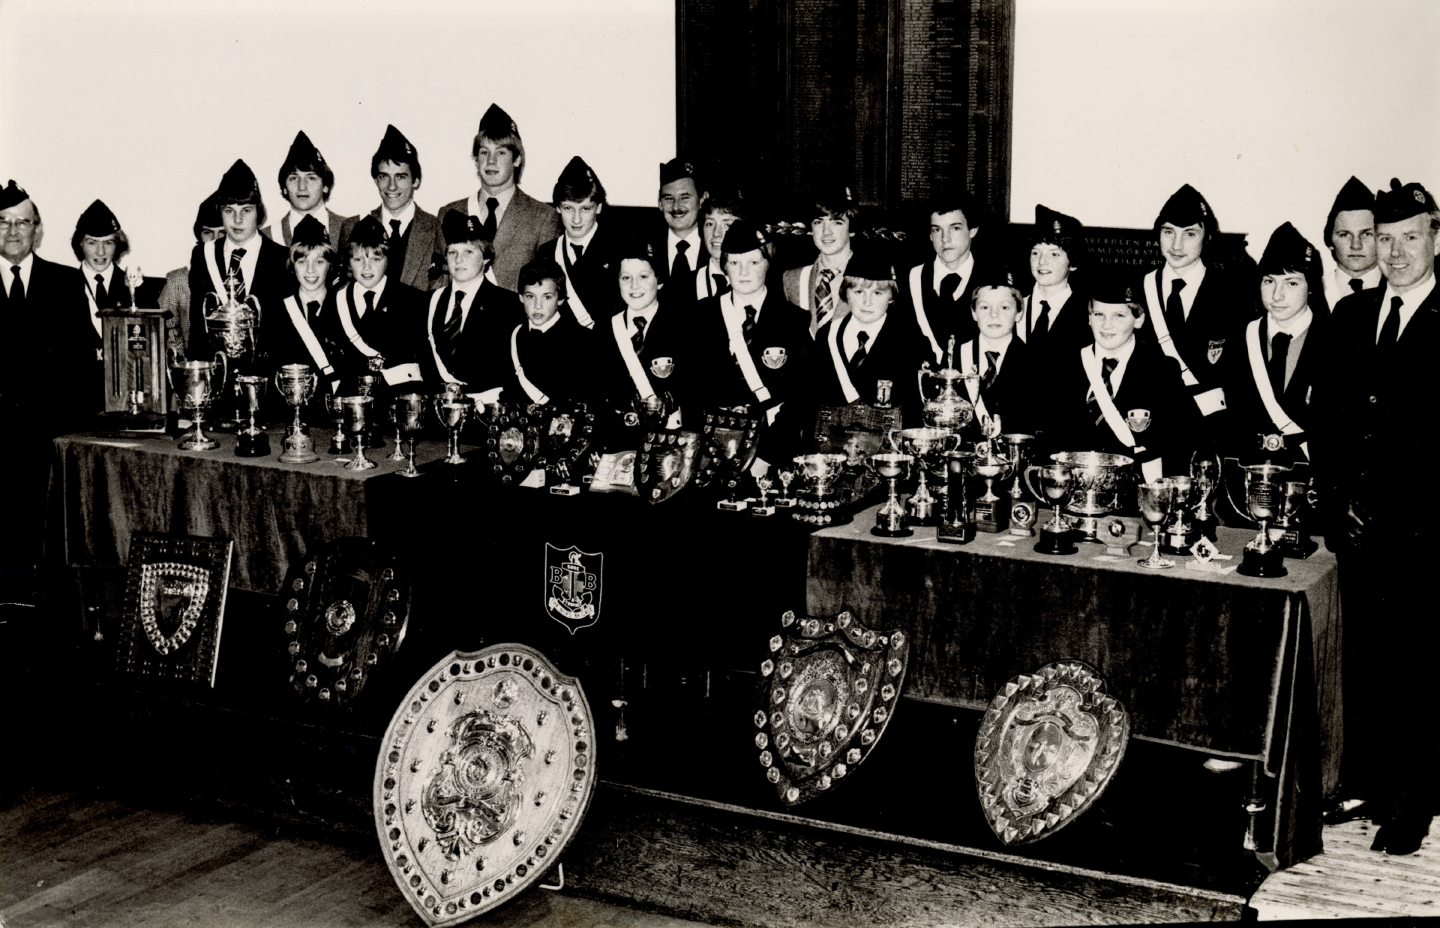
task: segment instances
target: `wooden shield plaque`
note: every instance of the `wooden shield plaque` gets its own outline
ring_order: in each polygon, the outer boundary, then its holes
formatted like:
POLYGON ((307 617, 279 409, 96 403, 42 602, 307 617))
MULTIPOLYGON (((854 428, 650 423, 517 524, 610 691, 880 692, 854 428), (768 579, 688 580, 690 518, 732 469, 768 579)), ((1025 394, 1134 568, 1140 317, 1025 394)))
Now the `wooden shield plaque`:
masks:
POLYGON ((752 406, 718 408, 706 411, 704 418, 702 446, 698 469, 693 479, 694 485, 703 487, 715 482, 723 484, 739 479, 753 464, 758 450, 758 430, 765 413, 752 406))
POLYGON ((579 482, 593 467, 588 460, 595 429, 595 414, 585 403, 553 401, 541 407, 531 407, 531 420, 538 423, 538 451, 534 466, 545 468, 549 477, 562 483, 579 482))
POLYGON ((291 568, 280 593, 290 684, 301 697, 343 706, 358 695, 372 672, 398 651, 407 630, 411 599, 411 579, 392 547, 363 538, 346 538, 327 545, 291 568))
POLYGON ((1037 841, 1065 827, 1087 809, 1105 790, 1122 760, 1129 736, 1128 712, 1113 698, 1104 693, 1104 682, 1092 668, 1078 661, 1063 661, 1043 666, 1038 672, 1014 677, 993 699, 980 725, 975 748, 976 783, 984 814, 993 832, 1007 845, 1037 841))
POLYGON ((770 655, 762 662, 754 743, 760 765, 782 801, 791 807, 835 788, 873 751, 895 710, 908 663, 908 638, 897 629, 881 634, 862 625, 847 611, 829 619, 810 617, 799 621, 791 610, 782 617, 782 632, 769 640, 770 655))
POLYGON ((127 575, 124 612, 115 663, 120 671, 137 675, 214 685, 233 541, 137 532, 132 538, 127 575))
POLYGON ((540 445, 539 424, 530 412, 531 407, 514 404, 498 404, 484 420, 486 434, 484 451, 490 472, 504 485, 524 480, 536 466, 534 460, 540 445))
POLYGON ((595 786, 593 716, 577 680, 560 675, 540 653, 520 644, 499 644, 477 652, 453 652, 420 677, 392 718, 381 745, 373 792, 375 818, 383 854, 401 891, 428 925, 451 925, 475 917, 521 894, 554 864, 580 825, 595 786))
POLYGON ((647 502, 656 503, 669 498, 686 486, 693 478, 699 447, 699 435, 693 431, 675 430, 648 431, 636 456, 635 471, 635 482, 641 495, 647 502))

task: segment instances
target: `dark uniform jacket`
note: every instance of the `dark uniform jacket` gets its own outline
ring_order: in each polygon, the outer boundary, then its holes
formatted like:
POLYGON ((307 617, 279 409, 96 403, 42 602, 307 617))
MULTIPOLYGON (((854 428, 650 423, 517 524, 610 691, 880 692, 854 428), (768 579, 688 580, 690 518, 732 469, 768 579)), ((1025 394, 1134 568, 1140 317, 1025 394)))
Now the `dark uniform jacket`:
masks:
MULTIPOLYGON (((702 227, 698 228, 699 236, 698 247, 693 244, 686 252, 685 256, 691 268, 685 279, 670 298, 682 302, 696 302, 693 276, 698 270, 706 266, 710 258, 710 254, 706 246, 702 227)), ((657 262, 656 271, 663 286, 669 290, 671 263, 671 258, 668 248, 669 227, 660 215, 660 221, 651 226, 648 238, 653 247, 657 262)))
POLYGON ((516 294, 482 278, 477 292, 474 281, 457 289, 466 290, 470 303, 462 328, 452 340, 447 340, 443 333, 445 321, 453 304, 456 287, 453 283, 426 295, 426 311, 421 323, 427 333, 421 353, 421 370, 427 392, 440 393, 446 380, 440 369, 442 364, 449 374, 463 383, 467 393, 479 393, 503 386, 514 378, 509 352, 509 336, 515 327, 525 321, 523 309, 516 294))
MULTIPOLYGON (((95 338, 84 293, 84 285, 76 269, 34 256, 23 303, 17 306, 8 298, 11 281, 9 260, 0 259, 5 276, 0 282, 0 315, 5 331, 0 340, 0 410, 6 419, 3 431, 19 438, 48 437, 69 430, 88 413, 99 408, 101 396, 91 394, 91 384, 66 373, 93 368, 95 361, 95 338)), ((30 489, 43 495, 44 485, 30 489)))
POLYGON ((594 402, 598 391, 594 382, 595 344, 594 331, 582 327, 562 308, 553 326, 542 332, 531 328, 526 320, 504 334, 504 351, 511 361, 501 398, 503 402, 525 405, 535 401, 521 386, 514 361, 518 360, 526 378, 553 402, 579 401, 594 402))
MULTIPOLYGON (((986 411, 990 416, 999 416, 1004 433, 1034 434, 1038 425, 1035 407, 1037 390, 1044 390, 1049 385, 1044 379, 1047 375, 1038 368, 1035 362, 1036 354, 1016 336, 1012 338, 1002 357, 1000 370, 987 383, 983 379, 974 385, 986 411)), ((955 366, 961 370, 981 370, 982 347, 978 337, 956 347, 955 366)), ((966 399, 972 400, 969 381, 962 381, 958 388, 966 399)), ((971 430, 976 438, 980 437, 978 420, 971 430)), ((1072 353, 1080 351, 1077 346, 1072 353)))
POLYGON ((618 245, 606 223, 599 222, 589 243, 578 261, 573 260, 568 240, 562 236, 545 241, 537 248, 535 256, 556 260, 564 270, 567 280, 567 300, 564 311, 575 317, 575 298, 577 294, 596 330, 624 305, 619 293, 618 274, 619 270, 618 245), (561 255, 557 257, 557 242, 565 242, 561 255))
POLYGON ((315 327, 330 360, 342 380, 342 391, 352 389, 355 376, 379 372, 372 369, 370 358, 353 342, 340 318, 342 309, 351 313, 357 337, 383 357, 386 370, 419 363, 424 337, 424 294, 387 276, 385 286, 372 310, 365 310, 364 289, 353 281, 331 291, 325 305, 321 322, 315 327))
MULTIPOLYGON (((283 313, 280 302, 294 290, 296 280, 287 267, 287 254, 285 248, 257 233, 242 247, 259 249, 252 278, 244 281, 246 293, 255 297, 260 307, 260 324, 256 342, 256 357, 254 367, 241 372, 271 376, 275 371, 271 351, 285 342, 284 330, 290 326, 283 313)), ((211 358, 220 346, 207 332, 204 319, 206 296, 213 293, 221 303, 227 298, 222 276, 229 272, 224 250, 225 239, 221 238, 211 243, 194 245, 189 266, 190 314, 188 357, 200 360, 211 358), (211 274, 212 262, 222 279, 218 284, 211 274)))
POLYGON ((867 344, 864 356, 858 363, 851 363, 845 356, 845 336, 848 329, 857 324, 849 313, 831 321, 818 330, 810 356, 810 369, 805 378, 805 424, 812 424, 820 406, 844 406, 847 402, 839 372, 846 371, 858 395, 856 403, 875 404, 878 379, 891 381, 891 404, 899 407, 905 428, 923 425, 918 375, 921 364, 931 360, 930 346, 900 305, 892 304, 881 327, 867 344), (833 330, 840 359, 838 365, 830 346, 833 330))
MULTIPOLYGON (((1089 296, 1076 289, 1072 282, 1070 297, 1060 306, 1051 305, 1051 319, 1047 329, 1033 333, 1026 331, 1021 336, 1037 369, 1042 372, 1061 359, 1094 340, 1089 324, 1089 296)), ((1036 295, 1034 291, 1026 298, 1016 331, 1031 324, 1041 311, 1036 295), (1023 311, 1027 306, 1030 312, 1023 311)))
MULTIPOLYGON (((437 217, 421 209, 417 205, 410 224, 399 242, 392 238, 388 245, 388 276, 390 280, 423 291, 435 288, 444 266, 445 245, 437 217)), ((343 265, 349 260, 348 243, 352 230, 360 217, 350 217, 343 220, 338 260, 343 265)), ((379 206, 369 213, 380 221, 389 233, 389 228, 379 206)))
POLYGON ((933 253, 921 264, 913 266, 899 283, 909 313, 918 320, 919 312, 923 312, 936 341, 938 353, 934 360, 942 363, 949 337, 954 336, 956 346, 976 336, 979 330, 970 311, 976 280, 985 278, 985 259, 977 254, 970 273, 962 279, 951 306, 945 306, 940 295, 936 293, 935 260, 933 253))
POLYGON ((1323 376, 1327 352, 1328 318, 1315 313, 1300 345, 1293 372, 1276 398, 1285 415, 1279 423, 1274 422, 1262 402, 1256 378, 1268 379, 1265 363, 1269 360, 1271 347, 1268 317, 1247 324, 1226 358, 1224 382, 1227 401, 1228 437, 1221 450, 1225 456, 1237 458, 1243 465, 1268 461, 1289 466, 1307 460, 1301 444, 1308 446, 1307 431, 1313 422, 1312 395, 1318 380, 1323 376), (1287 418, 1302 430, 1298 433, 1283 436, 1284 448, 1267 452, 1261 445, 1262 436, 1280 435, 1287 418), (1256 326, 1262 361, 1257 371, 1252 365, 1247 344, 1250 326, 1256 326))

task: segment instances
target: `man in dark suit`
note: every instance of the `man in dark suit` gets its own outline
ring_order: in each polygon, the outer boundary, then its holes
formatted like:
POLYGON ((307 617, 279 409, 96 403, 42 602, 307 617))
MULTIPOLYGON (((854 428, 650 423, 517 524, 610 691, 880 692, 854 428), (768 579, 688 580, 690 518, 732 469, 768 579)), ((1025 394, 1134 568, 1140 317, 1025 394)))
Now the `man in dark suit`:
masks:
POLYGON ((1397 474, 1426 465, 1440 454, 1440 431, 1434 430, 1434 361, 1440 354, 1440 298, 1435 279, 1436 254, 1440 251, 1440 208, 1423 185, 1393 182, 1376 196, 1376 242, 1385 285, 1343 298, 1333 312, 1330 359, 1315 385, 1311 448, 1326 528, 1326 543, 1340 558, 1345 716, 1342 779, 1345 799, 1370 800, 1364 806, 1336 809, 1339 818, 1365 813, 1380 825, 1372 848, 1392 854, 1414 853, 1427 835, 1436 803, 1433 772, 1440 757, 1439 742, 1418 726, 1412 707, 1427 705, 1432 693, 1429 674, 1419 665, 1440 649, 1436 623, 1413 613, 1430 596, 1433 567, 1425 518, 1397 492, 1397 474))
POLYGON ((899 290, 892 267, 879 248, 859 248, 847 260, 846 271, 834 296, 849 307, 849 312, 832 318, 818 331, 810 358, 810 370, 804 378, 804 422, 811 422, 818 407, 877 402, 879 380, 890 382, 888 402, 900 408, 905 427, 922 425, 917 371, 930 357, 929 346, 908 314, 892 311, 899 290))
POLYGON ((1141 288, 1150 322, 1145 339, 1154 342, 1181 366, 1183 378, 1203 418, 1207 442, 1213 446, 1223 441, 1225 400, 1222 362, 1226 351, 1232 348, 1244 324, 1254 317, 1253 281, 1240 281, 1236 273, 1205 257, 1220 229, 1213 210, 1199 192, 1186 183, 1168 199, 1156 217, 1153 229, 1165 263, 1142 277, 1141 288))
POLYGON ((807 314, 784 299, 778 287, 769 286, 769 241, 758 226, 749 221, 736 221, 726 233, 722 257, 731 291, 702 301, 694 307, 691 354, 695 370, 694 405, 703 410, 731 406, 752 405, 764 410, 754 477, 763 476, 774 463, 787 461, 797 452, 804 426, 802 412, 788 409, 788 400, 803 397, 803 383, 812 343, 807 314))
POLYGON ((970 311, 978 260, 971 247, 985 222, 977 202, 964 190, 955 190, 934 198, 928 206, 930 244, 935 254, 932 258, 910 268, 903 282, 909 309, 921 331, 930 343, 935 362, 940 363, 951 338, 958 344, 974 337, 977 329, 970 311))
POLYGON ((75 269, 45 260, 33 252, 44 236, 39 208, 12 179, 0 192, 0 317, 5 328, 0 347, 0 449, 14 477, 9 483, 12 499, 5 532, 0 533, 0 594, 27 600, 34 595, 35 565, 39 563, 51 437, 84 423, 98 400, 83 393, 84 383, 68 374, 95 364, 83 282, 75 269))
POLYGON ((279 235, 272 235, 269 228, 262 229, 262 233, 287 247, 293 242, 294 229, 305 216, 312 216, 325 228, 332 244, 340 242, 345 221, 354 217, 344 217, 330 211, 327 206, 334 184, 334 174, 324 157, 302 130, 297 133, 278 172, 278 181, 282 196, 290 206, 279 225, 279 235))
POLYGON ((553 260, 543 256, 534 258, 522 268, 517 279, 526 320, 509 331, 507 347, 512 366, 501 397, 505 403, 543 405, 553 402, 592 401, 598 398, 598 392, 590 377, 590 367, 594 362, 595 338, 593 331, 582 327, 567 313, 562 312, 565 295, 563 270, 553 260))
MULTIPOLYGON (((371 160, 371 172, 381 199, 381 205, 367 214, 378 220, 389 237, 387 248, 389 266, 394 268, 393 279, 408 286, 422 291, 435 288, 442 271, 443 243, 438 218, 422 209, 414 202, 414 192, 420 188, 423 178, 417 151, 410 141, 392 125, 387 125, 387 130, 371 160)), ((351 231, 359 220, 353 217, 343 222, 339 247, 343 258, 351 231)))
POLYGON ((813 334, 833 316, 843 312, 843 303, 838 292, 846 272, 846 266, 853 252, 852 240, 859 227, 860 207, 849 186, 839 186, 818 193, 811 204, 810 235, 817 254, 813 261, 801 267, 785 270, 782 279, 784 298, 808 313, 811 319, 810 328, 813 334))
POLYGON ((565 166, 554 186, 552 202, 561 219, 564 234, 539 246, 535 254, 557 261, 566 277, 566 310, 583 327, 593 329, 604 324, 622 304, 618 296, 616 244, 608 225, 601 216, 606 200, 605 189, 592 169, 581 157, 575 156, 565 166))
POLYGON ((1308 465, 1309 447, 1306 431, 1312 420, 1311 398, 1315 383, 1325 370, 1327 317, 1313 310, 1311 298, 1323 299, 1323 268, 1320 254, 1288 221, 1274 231, 1259 262, 1261 302, 1267 314, 1247 324, 1236 349, 1227 355, 1224 382, 1230 432, 1221 451, 1245 464, 1271 462, 1287 466, 1308 465))
POLYGON ((454 209, 480 218, 485 232, 491 239, 495 257, 490 270, 500 287, 517 290, 520 269, 534 256, 542 243, 553 240, 561 234, 561 223, 554 209, 528 195, 518 187, 526 165, 524 145, 514 120, 497 105, 491 104, 482 117, 472 144, 472 154, 480 184, 476 194, 444 205, 439 212, 441 218, 454 209))
POLYGON ((492 282, 486 273, 491 259, 490 243, 479 219, 455 209, 447 213, 442 225, 446 241, 447 285, 430 293, 425 327, 428 350, 421 351, 421 368, 427 392, 440 393, 445 384, 458 383, 481 403, 495 401, 512 374, 508 347, 509 334, 526 319, 516 294, 492 282))
POLYGON ((707 198, 695 164, 678 157, 659 165, 659 184, 658 207, 665 226, 656 230, 653 240, 664 264, 662 284, 668 284, 671 279, 687 280, 709 260, 709 254, 699 228, 700 217, 707 198))
POLYGON ((1090 320, 1093 342, 1063 361, 1037 392, 1034 404, 1040 429, 1042 456, 1061 451, 1096 451, 1122 454, 1135 460, 1139 476, 1150 482, 1167 474, 1188 472, 1199 414, 1182 381, 1177 363, 1162 353, 1153 341, 1137 338, 1147 316, 1139 295, 1122 274, 1106 274, 1091 281, 1090 320))
POLYGON ((266 217, 256 176, 242 160, 237 160, 222 178, 216 192, 226 236, 209 245, 196 245, 191 254, 189 287, 191 292, 189 358, 206 359, 228 347, 220 333, 211 331, 206 319, 207 311, 225 304, 232 293, 236 301, 244 304, 252 296, 259 308, 252 342, 237 356, 232 354, 226 383, 211 415, 216 423, 233 426, 243 418, 234 378, 239 374, 254 374, 273 378, 275 361, 270 356, 271 345, 267 334, 272 314, 278 331, 285 327, 282 303, 295 284, 287 266, 287 250, 257 232, 266 217))
POLYGON ((424 340, 422 292, 388 276, 390 239, 376 217, 368 214, 355 223, 346 246, 349 279, 333 293, 323 311, 326 353, 342 381, 341 390, 352 389, 357 376, 376 373, 390 389, 421 383, 420 359, 424 340))
POLYGON ((1025 298, 1017 325, 1017 333, 1038 365, 1041 375, 1057 359, 1072 354, 1092 340, 1089 324, 1089 300, 1077 289, 1074 275, 1086 262, 1083 225, 1072 217, 1037 203, 1035 210, 1035 223, 1029 239, 1029 265, 1034 284, 1031 293, 1025 298))

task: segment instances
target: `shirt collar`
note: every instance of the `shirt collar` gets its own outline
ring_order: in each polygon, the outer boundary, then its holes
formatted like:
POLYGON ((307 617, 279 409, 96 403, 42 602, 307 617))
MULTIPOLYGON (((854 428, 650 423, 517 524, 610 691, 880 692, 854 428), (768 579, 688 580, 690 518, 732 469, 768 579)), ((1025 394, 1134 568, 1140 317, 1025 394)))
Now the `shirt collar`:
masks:
POLYGON ((1102 360, 1107 357, 1113 357, 1123 365, 1132 356, 1135 349, 1136 342, 1136 338, 1133 334, 1130 339, 1122 345, 1117 348, 1113 353, 1103 351, 1096 342, 1095 346, 1098 359, 1102 360))
POLYGON ((7 293, 14 276, 10 268, 16 266, 20 267, 20 275, 22 283, 28 292, 30 278, 32 273, 35 256, 33 250, 17 264, 11 264, 8 259, 4 262, 5 268, 5 278, 3 282, 3 286, 7 293))
POLYGON ((417 208, 413 198, 399 213, 392 213, 382 204, 380 208, 381 220, 386 232, 390 232, 389 225, 390 220, 400 220, 402 233, 407 230, 415 214, 417 208))
POLYGON ((561 313, 557 312, 552 318, 542 325, 536 326, 531 323, 527 320, 527 328, 531 331, 545 333, 551 330, 559 321, 561 317, 561 313))
POLYGON ((1301 312, 1282 323, 1277 323, 1267 316, 1266 323, 1270 339, 1282 332, 1295 338, 1304 334, 1313 322, 1314 314, 1308 304, 1301 312))
POLYGON ((940 290, 940 286, 945 276, 957 272, 961 277, 961 287, 956 293, 957 298, 971 278, 975 261, 973 252, 968 252, 962 260, 958 268, 953 271, 946 267, 938 255, 933 259, 934 273, 934 292, 938 294, 940 290))
POLYGON ((589 230, 584 237, 577 241, 570 238, 562 233, 562 237, 567 244, 571 246, 578 245, 583 249, 588 249, 589 246, 599 228, 598 220, 589 230))
POLYGON ((366 288, 359 284, 359 281, 355 282, 355 290, 356 304, 357 308, 364 309, 364 294, 372 291, 375 295, 375 304, 378 306, 385 290, 388 279, 388 274, 381 277, 381 279, 374 288, 366 288))

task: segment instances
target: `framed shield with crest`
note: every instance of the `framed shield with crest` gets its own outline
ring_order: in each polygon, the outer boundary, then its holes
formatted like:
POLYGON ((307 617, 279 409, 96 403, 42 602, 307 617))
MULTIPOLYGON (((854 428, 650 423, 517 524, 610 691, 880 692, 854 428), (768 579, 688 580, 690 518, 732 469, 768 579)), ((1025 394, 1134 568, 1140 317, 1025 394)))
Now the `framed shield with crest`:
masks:
POLYGON ((723 486, 728 482, 737 480, 753 465, 758 449, 758 437, 760 424, 765 415, 763 411, 752 405, 733 407, 723 407, 705 411, 699 464, 693 480, 695 485, 703 487, 718 482, 723 486))
POLYGON ((899 628, 881 632, 864 626, 849 610, 828 618, 814 617, 799 618, 789 610, 781 618, 782 631, 769 640, 769 655, 761 662, 754 725, 754 748, 765 776, 786 806, 793 806, 836 789, 853 776, 854 770, 874 751, 896 709, 908 665, 909 639, 899 628))
POLYGON ((115 658, 117 670, 133 675, 214 686, 233 545, 230 540, 136 532, 132 538, 127 571, 124 611, 115 658))
POLYGON ((280 593, 280 609, 286 641, 285 663, 293 690, 303 699, 339 706, 356 698, 371 676, 399 650, 408 628, 412 588, 411 573, 392 546, 365 538, 345 538, 329 543, 291 567, 280 593))
POLYGON ((661 430, 646 433, 635 460, 635 483, 642 498, 651 503, 657 503, 669 498, 684 488, 693 478, 700 445, 700 436, 693 431, 679 430, 661 430))

